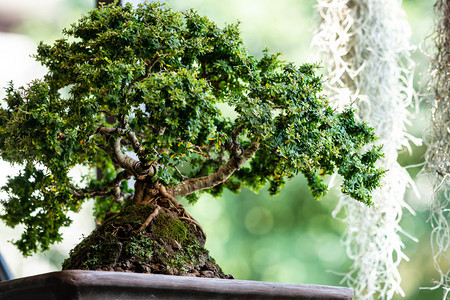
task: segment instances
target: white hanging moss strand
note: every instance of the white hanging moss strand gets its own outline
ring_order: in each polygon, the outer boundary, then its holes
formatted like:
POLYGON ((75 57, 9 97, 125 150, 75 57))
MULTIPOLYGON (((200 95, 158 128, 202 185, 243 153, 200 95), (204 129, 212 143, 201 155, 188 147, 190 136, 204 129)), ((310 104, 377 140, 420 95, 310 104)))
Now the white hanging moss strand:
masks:
POLYGON ((336 217, 341 211, 346 216, 341 220, 348 225, 343 241, 347 249, 348 256, 353 260, 353 264, 344 279, 355 291, 355 299, 391 299, 395 293, 405 295, 400 285, 401 279, 398 269, 400 262, 408 259, 402 250, 404 246, 399 235, 404 232, 399 224, 404 207, 413 212, 404 201, 405 189, 412 181, 405 169, 397 163, 397 151, 404 147, 408 148, 411 140, 416 143, 421 142, 407 135, 405 128, 408 117, 407 107, 411 105, 413 95, 411 69, 413 64, 410 56, 409 27, 399 1, 395 0, 318 0, 317 9, 321 18, 319 27, 312 43, 318 49, 327 70, 327 83, 326 88, 330 101, 339 109, 352 104, 357 108, 360 118, 368 122, 375 130, 386 156, 381 163, 385 169, 389 170, 382 183, 383 187, 374 192, 373 201, 376 207, 367 207, 347 197, 342 196, 336 209, 333 213, 336 217))
POLYGON ((438 0, 435 4, 435 13, 436 19, 435 31, 433 36, 434 40, 435 52, 431 61, 431 78, 429 86, 433 93, 432 114, 432 138, 426 156, 427 166, 427 170, 430 175, 434 186, 435 192, 432 198, 430 209, 430 221, 432 228, 431 242, 435 267, 440 275, 440 279, 436 284, 436 288, 442 287, 444 291, 444 295, 443 300, 448 298, 450 291, 450 228, 448 220, 450 219, 450 104, 449 96, 450 84, 450 2, 446 0, 438 0))

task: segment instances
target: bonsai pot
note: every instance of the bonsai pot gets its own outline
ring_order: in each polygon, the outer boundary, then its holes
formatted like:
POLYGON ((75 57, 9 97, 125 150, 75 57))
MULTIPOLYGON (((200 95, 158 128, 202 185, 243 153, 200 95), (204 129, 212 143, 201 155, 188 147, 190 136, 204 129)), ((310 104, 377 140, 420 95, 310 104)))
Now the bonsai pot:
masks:
POLYGON ((15 299, 55 300, 86 299, 92 300, 101 299, 353 299, 353 292, 352 288, 312 285, 263 282, 241 280, 221 279, 149 274, 100 271, 68 270, 49 273, 2 282, 0 284, 0 300, 15 299))

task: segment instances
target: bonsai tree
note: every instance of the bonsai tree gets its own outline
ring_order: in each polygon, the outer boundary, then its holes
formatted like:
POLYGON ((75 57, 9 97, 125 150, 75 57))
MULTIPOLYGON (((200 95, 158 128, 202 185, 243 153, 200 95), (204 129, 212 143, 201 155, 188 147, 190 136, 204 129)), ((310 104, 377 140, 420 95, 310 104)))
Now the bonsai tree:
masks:
POLYGON ((226 189, 237 193, 243 186, 256 191, 265 186, 275 196, 288 179, 300 173, 306 177, 312 194, 317 200, 327 192, 324 177, 337 171, 342 177, 342 191, 359 201, 371 206, 371 191, 378 186, 383 172, 374 165, 382 154, 380 148, 369 144, 375 140, 373 129, 364 123, 357 122, 351 109, 336 113, 321 95, 321 77, 315 74, 317 65, 306 64, 299 67, 278 60, 279 54, 271 54, 265 49, 259 59, 251 56, 243 45, 237 24, 222 29, 193 11, 178 13, 158 3, 148 3, 135 8, 128 4, 121 7, 107 6, 92 11, 64 32, 65 38, 56 41, 52 46, 40 43, 35 58, 48 68, 46 76, 17 89, 10 83, 0 114, 0 157, 22 169, 17 176, 9 178, 3 189, 8 197, 2 201, 4 211, 0 218, 9 226, 24 225, 24 231, 20 239, 14 242, 24 255, 48 249, 50 244, 61 241, 60 227, 70 225, 69 211, 78 212, 84 200, 95 198, 95 216, 99 226, 74 249, 63 265, 63 269, 124 270, 170 274, 188 274, 192 276, 226 277, 204 248, 205 235, 201 227, 176 198, 181 196, 194 203, 201 192, 219 196, 226 189), (98 176, 86 176, 80 181, 72 180, 69 171, 80 166, 98 169, 98 176))

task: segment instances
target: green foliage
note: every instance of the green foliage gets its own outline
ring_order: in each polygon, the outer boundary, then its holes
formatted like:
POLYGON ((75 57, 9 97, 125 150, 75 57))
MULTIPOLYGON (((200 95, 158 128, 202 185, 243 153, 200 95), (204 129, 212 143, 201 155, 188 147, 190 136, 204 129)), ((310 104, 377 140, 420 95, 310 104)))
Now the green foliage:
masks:
MULTIPOLYGON (((117 258, 118 254, 120 253, 117 249, 119 242, 113 239, 111 240, 105 240, 98 244, 89 246, 89 250, 86 256, 86 260, 82 264, 82 269, 88 270, 100 265, 101 264, 113 264, 117 258)), ((66 263, 65 261, 63 265, 66 263)))
POLYGON ((11 197, 6 201, 2 201, 3 206, 6 213, 0 217, 9 226, 14 227, 20 224, 24 225, 25 229, 20 240, 13 242, 25 255, 30 255, 32 252, 48 250, 50 243, 61 241, 61 235, 57 230, 62 226, 68 226, 71 222, 67 215, 68 210, 78 211, 80 207, 79 202, 74 199, 71 190, 58 186, 53 176, 36 169, 33 165, 27 164, 22 172, 17 176, 9 179, 6 185, 2 189, 11 197))
POLYGON ((152 255, 153 241, 149 240, 148 237, 141 235, 137 236, 139 237, 132 237, 130 242, 126 245, 125 250, 125 251, 130 257, 134 256, 140 260, 141 261, 145 261, 150 259, 152 255))
MULTIPOLYGON (((49 70, 45 77, 17 89, 11 84, 7 90, 6 106, 0 109, 0 155, 4 160, 25 166, 21 175, 10 179, 4 188, 9 198, 3 202, 5 213, 0 217, 11 227, 23 222, 27 228, 23 238, 16 242, 23 254, 47 249, 48 245, 60 240, 59 227, 68 225, 67 210, 77 211, 84 198, 97 197, 97 214, 102 220, 107 210, 119 211, 122 207, 113 202, 121 197, 113 192, 114 180, 120 177, 124 169, 111 145, 120 138, 120 152, 134 151, 143 170, 156 169, 151 180, 173 188, 190 178, 212 175, 227 162, 254 143, 260 145, 254 156, 222 184, 203 190, 218 196, 226 188, 237 193, 243 185, 256 191, 268 183, 270 194, 277 194, 287 180, 300 173, 306 176, 313 196, 318 199, 328 191, 322 177, 337 171, 344 179, 342 191, 363 203, 370 204, 370 192, 376 187, 383 172, 373 165, 382 154, 378 147, 363 151, 363 147, 375 140, 373 130, 363 123, 356 123, 352 109, 337 114, 321 96, 321 78, 315 74, 316 65, 305 64, 299 67, 284 63, 265 49, 261 60, 249 55, 242 42, 237 25, 229 25, 222 29, 193 11, 178 13, 158 3, 147 3, 135 9, 129 4, 119 7, 112 6, 92 11, 64 32, 65 38, 56 41, 53 46, 40 43, 36 57, 49 70), (68 171, 78 165, 101 168, 104 178, 99 181, 91 179, 85 187, 80 187, 67 176, 68 171), (236 117, 228 117, 221 112, 220 105, 234 110, 236 117), (127 134, 131 132, 140 140, 137 146, 127 134), (116 128, 107 134, 100 132, 105 127, 116 128)), ((132 191, 121 182, 120 186, 125 199, 132 191)), ((139 177, 139 171, 124 168, 127 174, 139 177)), ((195 201, 196 195, 191 193, 188 200, 195 201)))

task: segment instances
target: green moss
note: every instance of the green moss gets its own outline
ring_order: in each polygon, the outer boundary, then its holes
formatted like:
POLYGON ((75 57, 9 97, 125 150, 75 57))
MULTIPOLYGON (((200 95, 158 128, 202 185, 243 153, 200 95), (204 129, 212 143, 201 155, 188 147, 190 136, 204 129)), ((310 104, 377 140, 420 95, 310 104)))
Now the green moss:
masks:
POLYGON ((189 225, 185 223, 174 214, 162 208, 145 231, 135 234, 135 230, 140 227, 147 217, 152 213, 153 209, 151 205, 144 206, 129 206, 120 213, 106 221, 103 225, 97 228, 72 251, 70 257, 63 263, 63 269, 86 269, 93 270, 107 268, 124 268, 124 265, 132 266, 134 271, 144 269, 154 265, 164 266, 162 270, 174 270, 173 274, 189 273, 194 269, 201 270, 207 261, 211 261, 208 251, 203 247, 195 233, 190 229, 189 225), (138 264, 145 268, 139 269, 138 264), (127 261, 132 263, 122 264, 127 261))
POLYGON ((70 256, 62 263, 62 269, 72 268, 75 265, 82 269, 95 269, 99 266, 106 265, 111 265, 115 263, 122 249, 122 243, 109 234, 110 235, 103 235, 104 231, 96 229, 78 245, 70 251, 70 256), (80 259, 81 257, 82 261, 75 261, 80 259))
POLYGON ((143 235, 141 234, 140 236, 134 237, 131 238, 129 243, 124 247, 125 252, 127 256, 132 257, 134 256, 142 262, 144 262, 152 258, 153 253, 154 241, 148 239, 148 236, 143 235))
POLYGON ((141 225, 153 210, 153 206, 150 204, 146 205, 133 205, 127 206, 122 209, 121 213, 114 217, 108 220, 107 223, 113 222, 115 226, 124 226, 128 224, 136 228, 140 227, 141 225))
POLYGON ((90 247, 91 241, 93 240, 94 236, 97 236, 97 229, 94 229, 94 230, 89 236, 84 238, 75 248, 71 249, 69 253, 69 257, 63 261, 62 266, 62 270, 69 268, 74 265, 76 265, 76 261, 75 263, 76 258, 80 257, 82 252, 83 252, 87 251, 84 249, 89 249, 90 247))
POLYGON ((187 236, 187 232, 188 230, 187 225, 177 218, 173 217, 174 216, 169 215, 163 211, 160 211, 159 216, 155 219, 154 230, 153 235, 154 239, 162 239, 168 243, 171 243, 172 240, 175 240, 182 244, 186 240, 187 236))
POLYGON ((115 264, 120 253, 122 247, 121 243, 114 240, 110 241, 105 241, 97 245, 91 245, 87 254, 87 258, 85 262, 81 265, 86 269, 94 269, 98 266, 111 265, 115 264))
POLYGON ((166 248, 165 248, 161 245, 155 245, 153 251, 153 256, 155 259, 155 260, 160 262, 165 265, 169 266, 170 264, 170 255, 167 250, 166 248))
POLYGON ((176 254, 170 258, 167 262, 167 267, 171 269, 175 269, 182 273, 189 272, 184 266, 192 266, 198 269, 200 265, 203 265, 206 260, 212 260, 209 256, 209 252, 202 246, 198 243, 197 239, 187 239, 183 245, 181 250, 176 252, 176 254))
POLYGON ((198 243, 197 242, 193 242, 185 248, 186 254, 188 257, 188 259, 192 259, 198 257, 202 255, 208 255, 208 251, 198 243))

